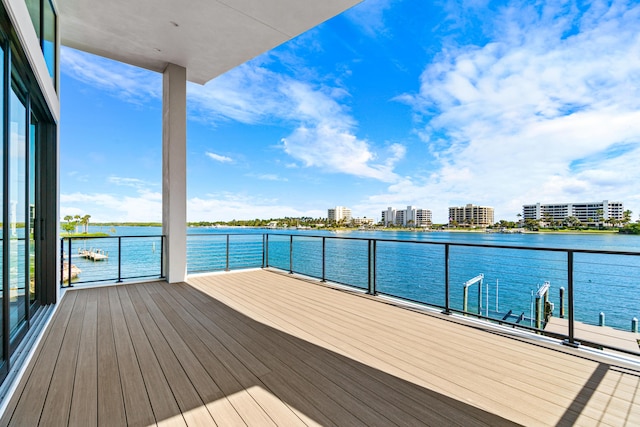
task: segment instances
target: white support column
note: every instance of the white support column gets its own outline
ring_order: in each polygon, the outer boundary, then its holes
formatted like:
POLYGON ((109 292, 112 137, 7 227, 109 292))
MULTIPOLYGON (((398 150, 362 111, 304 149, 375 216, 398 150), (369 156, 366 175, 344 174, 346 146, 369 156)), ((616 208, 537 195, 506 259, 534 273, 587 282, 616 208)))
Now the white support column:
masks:
POLYGON ((186 68, 173 64, 169 64, 163 74, 163 233, 166 237, 165 246, 165 272, 168 283, 174 283, 184 281, 186 277, 186 204, 187 200, 186 173, 186 68))

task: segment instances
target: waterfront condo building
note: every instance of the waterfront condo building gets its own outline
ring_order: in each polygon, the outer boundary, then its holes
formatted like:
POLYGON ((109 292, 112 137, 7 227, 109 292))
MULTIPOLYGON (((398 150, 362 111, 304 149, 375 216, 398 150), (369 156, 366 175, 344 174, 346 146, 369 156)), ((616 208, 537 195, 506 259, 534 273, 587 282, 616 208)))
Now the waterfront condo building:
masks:
POLYGON ((397 210, 389 206, 386 210, 382 211, 382 223, 386 226, 393 225, 414 227, 427 227, 431 226, 432 220, 432 214, 430 210, 424 209, 419 209, 412 206, 407 206, 407 208, 403 210, 397 210))
POLYGON ((567 217, 574 217, 586 224, 600 222, 601 218, 605 222, 611 220, 622 220, 624 215, 624 207, 622 202, 610 202, 606 200, 600 202, 570 203, 543 204, 539 203, 527 205, 523 205, 523 220, 543 220, 547 219, 551 221, 558 222, 564 221, 567 217))
POLYGON ((343 221, 347 223, 350 223, 352 219, 352 212, 349 208, 342 206, 335 206, 337 207, 328 209, 328 213, 327 217, 329 222, 338 222, 343 221))
POLYGON ((363 217, 365 218, 353 218, 352 222, 354 226, 364 226, 369 227, 367 226, 372 226, 375 224, 375 220, 373 218, 369 218, 363 217))
POLYGON ((472 205, 473 204, 469 204, 459 207, 449 207, 449 224, 456 224, 461 226, 476 227, 487 227, 490 225, 494 224, 494 208, 492 207, 472 205))

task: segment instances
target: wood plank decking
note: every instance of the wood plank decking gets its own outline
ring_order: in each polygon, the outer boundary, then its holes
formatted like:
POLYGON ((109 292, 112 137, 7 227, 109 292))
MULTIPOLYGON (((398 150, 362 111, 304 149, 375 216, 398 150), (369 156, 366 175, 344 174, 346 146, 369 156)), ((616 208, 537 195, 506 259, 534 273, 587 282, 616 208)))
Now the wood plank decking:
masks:
POLYGON ((147 283, 68 291, 9 405, 0 421, 0 425, 112 425, 336 425, 388 426, 393 425, 612 425, 640 425, 640 372, 608 364, 474 328, 272 272, 254 271, 192 278, 185 284, 147 283))

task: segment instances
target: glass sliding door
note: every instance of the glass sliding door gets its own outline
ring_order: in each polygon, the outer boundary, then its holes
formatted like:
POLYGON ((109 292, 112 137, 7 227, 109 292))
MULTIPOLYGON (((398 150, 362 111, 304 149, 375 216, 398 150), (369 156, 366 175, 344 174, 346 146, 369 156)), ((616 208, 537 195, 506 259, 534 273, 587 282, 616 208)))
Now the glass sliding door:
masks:
POLYGON ((28 228, 26 214, 27 209, 26 192, 27 170, 26 166, 27 154, 27 107, 17 92, 16 85, 12 84, 9 96, 10 118, 8 164, 8 188, 9 210, 8 215, 9 239, 8 243, 9 257, 9 263, 7 267, 9 272, 10 325, 9 330, 12 338, 18 335, 26 321, 27 306, 26 301, 26 282, 28 278, 28 264, 27 259, 28 249, 26 228, 28 228))
POLYGON ((28 273, 28 286, 29 304, 32 306, 38 302, 36 290, 37 270, 39 270, 36 262, 38 238, 37 233, 38 221, 36 200, 37 182, 37 162, 36 153, 37 139, 39 135, 38 128, 38 120, 32 111, 29 132, 29 143, 27 155, 28 175, 28 192, 27 196, 28 206, 28 222, 25 223, 25 232, 28 237, 28 262, 29 266, 28 273))
MULTIPOLYGON (((41 81, 46 82, 47 71, 43 70, 42 78, 37 78, 5 8, 6 2, 0 2, 0 66, 2 73, 0 80, 0 242, 0 384, 5 380, 13 364, 21 360, 17 355, 24 353, 19 350, 26 334, 38 323, 34 321, 40 313, 40 306, 57 302, 58 243, 57 238, 58 208, 57 185, 57 128, 53 112, 43 96, 41 81)), ((26 0, 38 34, 50 74, 57 76, 55 40, 55 11, 51 0, 26 0)))

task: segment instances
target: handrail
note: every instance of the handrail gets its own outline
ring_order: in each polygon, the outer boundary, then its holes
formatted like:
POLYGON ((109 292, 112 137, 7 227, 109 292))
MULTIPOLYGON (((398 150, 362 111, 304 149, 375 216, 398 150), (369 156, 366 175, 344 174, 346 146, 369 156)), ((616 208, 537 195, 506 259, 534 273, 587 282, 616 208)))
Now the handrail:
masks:
MULTIPOLYGON (((339 240, 363 242, 367 242, 368 274, 368 284, 365 289, 369 294, 386 296, 440 309, 446 314, 456 313, 473 316, 477 318, 499 324, 530 331, 552 337, 564 339, 563 344, 575 347, 582 345, 598 348, 606 348, 623 353, 640 356, 640 351, 632 351, 628 349, 605 343, 597 342, 581 338, 581 342, 576 341, 575 333, 574 286, 574 254, 585 254, 631 256, 635 257, 640 256, 640 252, 613 250, 580 249, 552 247, 535 247, 511 245, 471 243, 465 242, 440 242, 436 241, 337 236, 280 233, 268 233, 273 237, 280 237, 289 241, 291 255, 295 239, 322 239, 322 273, 320 279, 326 282, 326 240, 339 240), (519 322, 511 322, 484 315, 478 308, 478 313, 472 313, 465 310, 454 309, 450 305, 450 275, 449 271, 450 261, 450 251, 451 247, 463 247, 543 252, 566 253, 567 257, 566 261, 568 304, 567 308, 568 316, 568 332, 564 334, 546 331, 538 327, 528 326, 519 322), (445 297, 444 306, 417 300, 379 290, 376 286, 376 251, 371 249, 381 242, 386 243, 403 244, 434 245, 444 247, 444 285, 445 297)), ((290 264, 288 269, 289 273, 299 273, 293 267, 293 258, 290 254, 290 264)), ((337 281, 341 285, 354 286, 351 284, 337 281)), ((267 253, 265 265, 270 265, 267 253)), ((564 303, 561 304, 564 312, 564 303)))
MULTIPOLYGON (((164 235, 131 235, 127 236, 67 236, 60 239, 60 266, 61 272, 60 287, 72 287, 78 284, 83 284, 114 281, 120 283, 126 280, 149 278, 164 278, 164 235), (123 271, 123 240, 129 240, 158 239, 160 252, 156 253, 156 240, 151 241, 153 256, 146 256, 148 262, 150 257, 154 264, 158 264, 158 268, 149 268, 149 263, 139 262, 133 264, 139 266, 136 273, 123 271), (78 252, 77 257, 91 259, 92 263, 86 262, 83 266, 85 270, 83 276, 89 276, 89 278, 79 278, 83 270, 76 266, 72 261, 74 250, 78 252), (73 241, 99 241, 98 245, 103 245, 103 249, 91 247, 87 250, 86 248, 74 248, 73 241), (110 264, 106 267, 109 262, 110 255, 108 251, 104 249, 104 245, 115 253, 117 261, 115 267, 110 264), (116 244, 109 245, 108 241, 117 240, 116 244), (68 255, 68 261, 65 261, 65 248, 68 255)), ((140 252, 132 252, 129 257, 135 256, 140 258, 140 252)))
MULTIPOLYGON (((613 250, 579 249, 554 247, 539 247, 461 242, 397 239, 306 234, 257 232, 253 233, 217 233, 188 233, 187 241, 188 272, 227 271, 243 268, 276 268, 291 274, 301 274, 321 280, 358 288, 372 295, 387 296, 439 309, 446 314, 461 314, 503 325, 563 339, 565 344, 572 346, 584 345, 609 349, 638 356, 640 352, 590 340, 580 335, 580 342, 576 341, 575 282, 575 266, 580 265, 578 275, 587 264, 581 259, 575 262, 577 254, 609 255, 639 257, 640 252, 613 250), (567 322, 566 333, 546 332, 538 321, 534 328, 534 318, 521 315, 514 321, 514 315, 502 316, 497 307, 490 314, 488 304, 482 312, 479 301, 477 312, 467 311, 463 304, 461 311, 457 285, 461 273, 472 260, 465 260, 466 256, 485 257, 484 263, 494 274, 500 274, 502 266, 491 264, 495 260, 501 259, 501 255, 496 256, 492 250, 521 251, 566 254, 566 257, 537 257, 530 254, 523 258, 510 252, 511 260, 517 260, 528 269, 531 261, 553 266, 551 273, 561 282, 563 296, 558 306, 567 322), (389 279, 402 273, 388 273, 385 268, 401 268, 405 253, 427 254, 431 267, 419 267, 412 271, 423 272, 428 281, 428 292, 440 295, 431 299, 429 294, 404 292, 404 288, 389 287, 389 279), (429 250, 399 249, 398 245, 427 245, 441 249, 429 250), (455 251, 455 248, 477 248, 481 251, 455 251), (385 259, 390 254, 399 258, 385 259), (340 241, 348 243, 336 245, 340 241)), ((121 273, 128 261, 122 251, 123 239, 159 238, 160 254, 158 261, 160 271, 153 273, 155 277, 163 278, 164 254, 164 236, 154 235, 139 236, 71 237, 61 239, 61 253, 65 250, 65 242, 71 255, 72 241, 96 239, 118 239, 118 271, 116 280, 133 279, 135 275, 121 273)), ((640 269, 635 262, 615 264, 631 269, 640 269)), ((509 308, 517 308, 516 314, 524 311, 520 302, 511 307, 503 308, 504 313, 509 308)), ((507 292, 501 277, 501 298, 507 292)), ((512 283, 510 299, 516 294, 512 283)), ((521 274, 510 270, 505 274, 521 274)), ((614 277, 607 270, 607 279, 614 277)), ((627 278, 637 270, 628 271, 627 278)), ((523 283, 518 275, 516 284, 523 283)), ((584 279, 578 276, 581 285, 584 279)), ((479 271, 468 276, 478 275, 479 271)))

